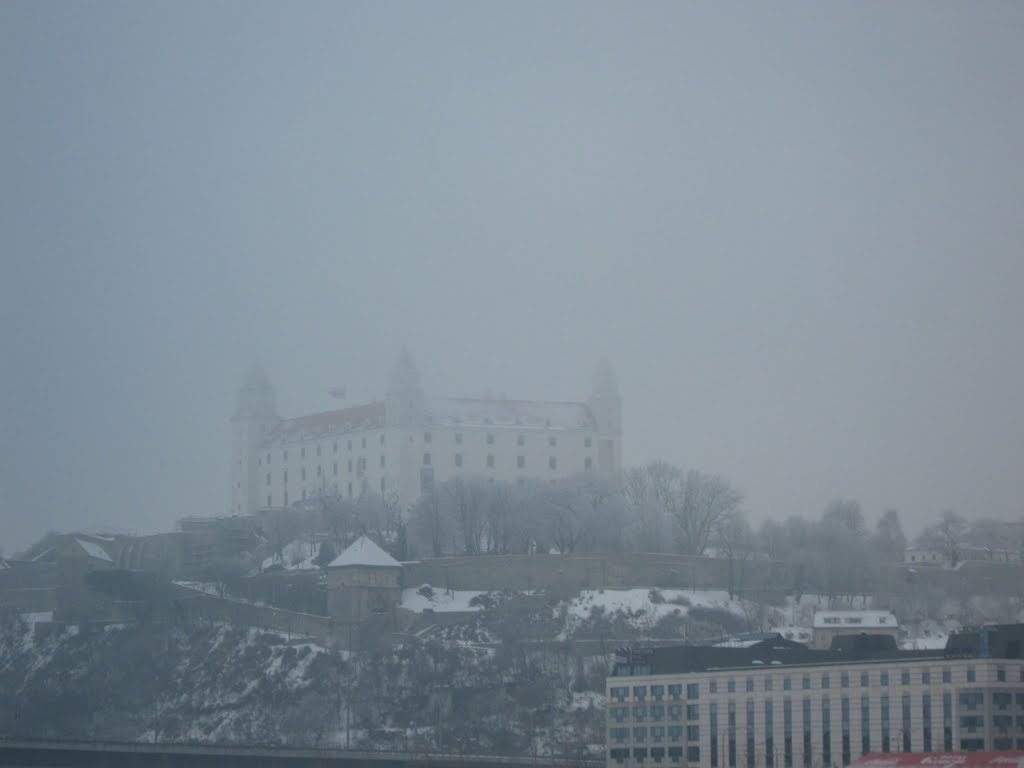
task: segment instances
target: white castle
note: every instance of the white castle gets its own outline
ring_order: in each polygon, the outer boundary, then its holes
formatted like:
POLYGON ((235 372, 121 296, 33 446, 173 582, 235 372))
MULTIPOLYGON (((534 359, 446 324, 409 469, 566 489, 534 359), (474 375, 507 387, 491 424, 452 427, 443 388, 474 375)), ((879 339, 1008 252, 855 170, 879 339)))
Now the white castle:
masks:
POLYGON ((354 498, 370 492, 396 499, 404 510, 414 503, 425 489, 458 475, 485 477, 492 481, 524 482, 528 478, 560 479, 587 472, 617 473, 621 465, 621 405, 616 376, 603 360, 593 377, 591 394, 585 402, 528 401, 486 398, 425 398, 417 370, 407 351, 403 350, 395 367, 385 400, 287 419, 278 417, 273 386, 259 367, 254 367, 237 394, 236 411, 232 419, 231 514, 251 514, 261 509, 289 507, 324 494, 354 498))

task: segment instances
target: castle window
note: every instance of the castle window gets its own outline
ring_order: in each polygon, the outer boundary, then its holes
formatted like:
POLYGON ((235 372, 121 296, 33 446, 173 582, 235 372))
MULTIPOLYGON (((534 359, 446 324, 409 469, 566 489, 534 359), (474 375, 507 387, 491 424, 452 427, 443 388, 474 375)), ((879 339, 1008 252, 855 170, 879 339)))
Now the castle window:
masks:
POLYGON ((488 468, 494 468, 494 454, 489 454, 486 458, 486 464, 488 468))
POLYGON ((425 432, 424 435, 424 443, 431 443, 432 441, 432 433, 430 432, 425 432))
POLYGON ((333 466, 333 475, 336 476, 338 475, 338 463, 334 461, 333 466))
POLYGON ((333 442, 333 453, 336 454, 338 453, 338 441, 336 440, 334 441, 333 442))
POLYGON ((353 463, 352 459, 349 459, 347 465, 347 470, 350 474, 353 470, 353 463))
POLYGON ((268 494, 267 499, 267 507, 270 507, 271 505, 271 496, 272 495, 268 494))
POLYGON ((288 471, 284 469, 283 474, 283 482, 286 484, 288 480, 288 471))
POLYGON ((525 466, 525 456, 520 454, 517 458, 517 467, 522 470, 525 466))
POLYGON ((347 450, 350 451, 352 450, 352 442, 353 441, 349 440, 347 442, 347 450))
POLYGON ((267 455, 266 462, 268 466, 271 464, 271 455, 269 452, 267 455))
POLYGON ((361 446, 364 450, 366 447, 366 439, 364 436, 361 440, 361 446))
POLYGON ((519 435, 517 438, 517 445, 520 446, 524 446, 525 442, 525 439, 523 435, 519 435))
POLYGON ((455 443, 459 445, 461 445, 462 444, 463 436, 461 432, 457 432, 454 436, 455 438, 455 443))
POLYGON ((283 452, 283 461, 287 461, 288 459, 288 451, 286 450, 284 451, 283 452))
POLYGON ((350 481, 347 485, 347 494, 350 499, 353 495, 353 489, 352 484, 350 481))
POLYGON ((266 475, 266 484, 268 487, 271 483, 271 474, 268 472, 266 475))
POLYGON ((553 447, 557 445, 557 438, 553 436, 552 436, 550 437, 549 438, 549 446, 553 447))
POLYGON ((385 436, 382 432, 379 437, 379 442, 382 447, 385 443, 385 436))
POLYGON ((494 434, 490 433, 486 435, 486 442, 489 446, 494 444, 494 434))
POLYGON ((381 455, 379 459, 379 464, 382 469, 385 467, 385 456, 381 455))
POLYGON ((321 456, 321 445, 317 443, 316 450, 316 454, 318 457, 321 456))
POLYGON ((306 453, 305 446, 301 447, 300 452, 301 458, 305 458, 306 453))
POLYGON ((549 458, 549 468, 554 471, 557 467, 557 461, 556 457, 553 456, 549 458))
POLYGON ((592 444, 592 438, 588 436, 584 438, 584 447, 586 448, 590 448, 592 444))
POLYGON ((322 468, 319 464, 317 467, 317 477, 321 477, 322 475, 322 468))
POLYGON ((590 471, 592 468, 592 458, 589 456, 585 457, 584 467, 586 471, 590 471))
POLYGON ((306 471, 305 467, 301 467, 301 480, 305 481, 306 477, 306 471))
POLYGON ((288 505, 288 494, 286 490, 283 495, 283 506, 287 507, 288 505))
POLYGON ((431 466, 431 453, 427 452, 423 454, 423 466, 431 466))
POLYGON ((382 496, 385 492, 385 481, 383 477, 380 480, 380 492, 382 496))
POLYGON ((463 458, 461 453, 456 453, 454 459, 456 467, 462 467, 463 462, 463 458))

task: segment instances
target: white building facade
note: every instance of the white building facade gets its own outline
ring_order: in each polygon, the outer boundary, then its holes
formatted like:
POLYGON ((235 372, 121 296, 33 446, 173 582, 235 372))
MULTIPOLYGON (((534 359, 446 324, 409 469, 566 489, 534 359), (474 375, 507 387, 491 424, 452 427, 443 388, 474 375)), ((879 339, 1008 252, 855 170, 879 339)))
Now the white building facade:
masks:
POLYGON ((660 649, 619 664, 607 680, 607 765, 612 768, 661 764, 709 768, 825 768, 849 765, 867 753, 979 751, 1024 749, 1024 661, 1021 657, 1022 624, 997 628, 985 638, 976 634, 961 648, 955 639, 945 651, 870 653, 817 651, 773 647, 770 641, 748 649, 714 648, 660 649))
POLYGON ((457 398, 427 398, 421 389, 418 373, 408 353, 403 351, 393 373, 389 390, 383 401, 287 419, 277 416, 275 392, 267 377, 257 368, 250 373, 238 394, 232 423, 231 514, 251 514, 261 509, 289 507, 322 494, 356 498, 369 492, 395 499, 403 509, 413 504, 425 488, 457 476, 479 476, 494 481, 521 482, 529 478, 561 479, 588 472, 612 475, 621 468, 621 401, 615 376, 606 362, 598 366, 587 401, 566 402, 457 398))

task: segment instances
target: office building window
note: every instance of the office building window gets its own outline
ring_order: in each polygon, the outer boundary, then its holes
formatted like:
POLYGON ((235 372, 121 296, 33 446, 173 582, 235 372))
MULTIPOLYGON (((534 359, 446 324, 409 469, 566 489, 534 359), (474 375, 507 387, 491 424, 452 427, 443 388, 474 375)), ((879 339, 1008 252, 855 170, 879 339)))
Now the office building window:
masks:
POLYGON ((735 679, 729 678, 727 682, 727 690, 730 694, 735 692, 735 679))
POLYGON ((841 673, 841 688, 849 688, 849 674, 844 672, 845 673, 841 673))
POLYGON ((803 746, 803 764, 805 768, 811 768, 813 758, 811 739, 811 698, 805 697, 802 703, 802 724, 803 746))
POLYGON ((871 752, 870 729, 870 701, 868 696, 864 694, 861 698, 861 754, 867 754, 871 752))
POLYGON ((921 683, 927 685, 931 683, 931 676, 929 670, 921 670, 921 683))
POLYGON ((911 752, 911 730, 912 726, 911 703, 911 698, 910 694, 902 694, 902 724, 901 728, 902 748, 903 752, 911 752))
POLYGON ((699 683, 691 683, 687 685, 687 698, 690 700, 695 700, 699 699, 699 683))
POLYGON ((832 763, 831 744, 831 736, 830 701, 828 697, 822 698, 822 761, 823 765, 828 765, 832 763))
POLYGON ((891 751, 890 734, 890 703, 888 694, 881 697, 881 751, 886 753, 891 751))
POLYGON ((802 690, 809 690, 811 686, 810 685, 810 675, 803 675, 802 680, 802 690))
POLYGON ((880 685, 884 687, 889 685, 889 676, 888 672, 880 672, 880 685))
POLYGON ((755 752, 756 748, 755 743, 754 714, 754 701, 748 699, 745 706, 746 714, 746 766, 755 766, 755 752))
POLYGON ((967 672, 967 682, 976 682, 976 670, 972 667, 968 667, 967 672))
POLYGON ((712 768, 717 768, 719 760, 718 749, 718 704, 713 701, 710 705, 709 723, 710 735, 710 761, 712 768))
POLYGON ((773 734, 774 730, 773 725, 773 703, 771 699, 764 702, 765 730, 765 760, 767 768, 774 768, 774 743, 773 734))
POLYGON ((952 729, 952 697, 950 692, 944 692, 942 700, 943 712, 943 751, 952 751, 953 746, 952 729))
POLYGON ((783 733, 784 737, 783 753, 784 763, 784 768, 792 768, 793 762, 792 733, 793 735, 792 720, 792 703, 790 699, 786 698, 783 703, 784 727, 783 733))
POLYGON ((926 693, 922 695, 922 724, 923 746, 923 752, 932 752, 932 719, 931 698, 930 694, 926 693))
POLYGON ((737 736, 736 711, 736 706, 735 701, 728 701, 728 741, 727 754, 728 764, 730 768, 735 768, 737 760, 737 749, 736 740, 737 736))
POLYGON ((951 669, 942 669, 942 683, 947 684, 951 683, 951 669))
POLYGON ((783 690, 791 690, 791 679, 788 675, 783 678, 783 690))
POLYGON ((860 683, 861 687, 869 687, 870 684, 869 679, 869 673, 863 671, 860 675, 860 683))
POLYGON ((826 689, 830 688, 830 676, 827 674, 823 674, 821 677, 821 688, 826 689))
POLYGON ((841 741, 842 761, 843 765, 849 765, 851 761, 850 717, 850 705, 849 698, 844 696, 841 701, 841 741))
POLYGON ((910 685, 910 672, 907 670, 903 670, 901 673, 901 685, 910 685))

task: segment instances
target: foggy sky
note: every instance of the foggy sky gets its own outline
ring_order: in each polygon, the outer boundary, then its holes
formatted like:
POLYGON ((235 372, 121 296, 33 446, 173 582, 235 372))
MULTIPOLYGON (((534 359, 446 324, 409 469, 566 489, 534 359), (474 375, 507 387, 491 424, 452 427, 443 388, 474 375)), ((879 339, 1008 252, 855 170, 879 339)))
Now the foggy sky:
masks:
POLYGON ((1024 7, 1017 3, 699 4, 506 3, 4 2, 0 3, 0 523, 0 547, 9 554, 51 528, 169 531, 182 515, 227 512, 229 425, 235 391, 255 359, 275 382, 282 416, 336 407, 327 389, 346 384, 351 404, 382 396, 401 346, 414 354, 427 395, 584 399, 598 358, 606 355, 618 373, 624 402, 624 462, 657 458, 724 475, 745 492, 752 517, 817 516, 832 497, 859 498, 870 521, 893 506, 912 530, 948 507, 970 517, 1024 515, 1024 261, 1022 255, 1024 7))

